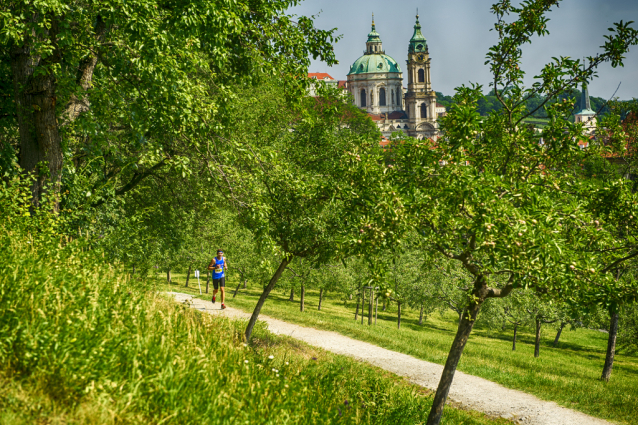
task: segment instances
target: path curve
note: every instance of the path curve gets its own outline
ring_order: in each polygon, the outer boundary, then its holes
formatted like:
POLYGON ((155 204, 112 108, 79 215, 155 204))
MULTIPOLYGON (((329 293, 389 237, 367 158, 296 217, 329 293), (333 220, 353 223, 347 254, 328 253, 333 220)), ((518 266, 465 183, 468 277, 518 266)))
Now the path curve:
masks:
MULTIPOLYGON (((449 395, 449 399, 465 408, 483 412, 491 416, 509 419, 525 425, 611 425, 611 423, 558 405, 554 402, 545 401, 521 391, 509 389, 488 380, 456 371, 449 395)), ((266 322, 271 333, 286 335, 337 354, 346 355, 369 363, 400 376, 406 377, 410 382, 435 391, 443 370, 443 366, 347 337, 334 332, 319 330, 289 323, 260 314, 259 320, 266 322)), ((177 302, 188 302, 191 307, 210 314, 216 314, 231 318, 247 320, 251 314, 229 307, 224 310, 220 310, 220 305, 196 298, 187 294, 171 292, 177 302)))

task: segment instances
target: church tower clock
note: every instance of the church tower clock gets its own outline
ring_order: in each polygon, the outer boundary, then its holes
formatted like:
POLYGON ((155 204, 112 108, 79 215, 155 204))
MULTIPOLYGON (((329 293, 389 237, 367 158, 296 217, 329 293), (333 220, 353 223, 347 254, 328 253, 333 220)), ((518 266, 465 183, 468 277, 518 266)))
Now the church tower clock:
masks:
POLYGON ((414 33, 409 43, 407 64, 408 86, 405 101, 406 112, 409 118, 409 126, 408 135, 417 138, 426 138, 435 136, 437 132, 436 93, 431 89, 430 68, 430 59, 426 40, 421 31, 421 26, 419 22, 419 16, 417 13, 414 33))

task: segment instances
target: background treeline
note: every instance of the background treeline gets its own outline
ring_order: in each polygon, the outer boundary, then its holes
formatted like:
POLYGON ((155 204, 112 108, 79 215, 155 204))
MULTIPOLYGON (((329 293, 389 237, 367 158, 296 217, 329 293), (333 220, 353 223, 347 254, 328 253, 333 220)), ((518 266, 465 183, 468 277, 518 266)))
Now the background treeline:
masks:
MULTIPOLYGON (((501 110, 502 105, 494 94, 494 90, 490 90, 483 98, 479 100, 477 107, 481 115, 486 116, 491 112, 501 110)), ((546 99, 542 96, 537 95, 529 98, 526 102, 527 111, 534 111, 529 117, 543 119, 548 118, 547 112, 544 107, 539 107, 546 99)), ((576 88, 571 88, 550 101, 550 105, 553 102, 566 100, 574 103, 574 108, 572 115, 580 110, 580 101, 581 91, 576 88)), ((608 99, 590 95, 591 109, 601 115, 605 115, 609 113, 608 99)), ((436 92, 437 98, 437 102, 449 109, 454 102, 452 96, 447 96, 440 92, 436 92)))

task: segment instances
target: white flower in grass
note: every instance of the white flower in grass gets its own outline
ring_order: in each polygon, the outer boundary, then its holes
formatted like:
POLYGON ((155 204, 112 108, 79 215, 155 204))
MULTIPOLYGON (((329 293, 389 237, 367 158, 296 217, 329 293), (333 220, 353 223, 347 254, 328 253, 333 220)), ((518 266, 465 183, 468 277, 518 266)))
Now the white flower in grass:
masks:
POLYGON ((272 368, 271 370, 272 372, 276 372, 276 369, 272 368))
POLYGON ((289 362, 285 362, 285 365, 289 365, 289 362))
POLYGON ((244 360, 244 363, 247 364, 249 363, 249 360, 244 360))
POLYGON ((274 360, 274 356, 272 355, 268 356, 268 358, 272 360, 273 358, 274 360))
POLYGON ((279 374, 276 374, 276 377, 279 377, 279 374))

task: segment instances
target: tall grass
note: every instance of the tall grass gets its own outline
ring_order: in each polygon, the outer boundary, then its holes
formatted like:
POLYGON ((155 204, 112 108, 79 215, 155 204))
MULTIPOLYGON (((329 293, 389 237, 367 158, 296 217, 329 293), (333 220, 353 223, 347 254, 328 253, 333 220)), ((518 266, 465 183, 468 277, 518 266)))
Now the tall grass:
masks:
MULTIPOLYGON (((104 263, 98 252, 85 250, 77 243, 63 245, 53 239, 33 240, 27 235, 0 227, 0 403, 0 424, 40 423, 267 424, 413 424, 425 421, 432 400, 412 387, 372 368, 343 357, 331 355, 285 338, 274 337, 261 328, 256 329, 256 344, 248 346, 242 340, 244 324, 206 315, 163 298, 153 286, 138 280, 131 280, 117 268, 104 263)), ((480 424, 505 423, 487 419, 481 414, 450 409, 446 417, 448 424, 480 424)))

